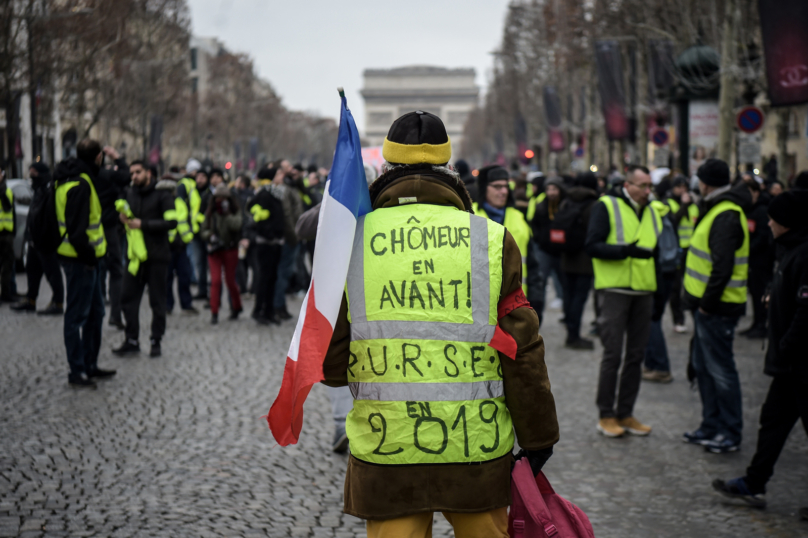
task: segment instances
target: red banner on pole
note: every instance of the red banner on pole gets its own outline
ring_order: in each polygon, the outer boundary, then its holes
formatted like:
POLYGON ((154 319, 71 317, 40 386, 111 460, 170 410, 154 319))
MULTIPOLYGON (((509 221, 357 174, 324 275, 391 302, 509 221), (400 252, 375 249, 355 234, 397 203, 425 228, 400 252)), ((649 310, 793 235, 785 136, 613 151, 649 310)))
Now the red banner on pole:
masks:
POLYGON ((769 98, 773 106, 784 106, 801 104, 808 102, 808 30, 808 3, 804 0, 759 0, 759 9, 767 75, 769 98))

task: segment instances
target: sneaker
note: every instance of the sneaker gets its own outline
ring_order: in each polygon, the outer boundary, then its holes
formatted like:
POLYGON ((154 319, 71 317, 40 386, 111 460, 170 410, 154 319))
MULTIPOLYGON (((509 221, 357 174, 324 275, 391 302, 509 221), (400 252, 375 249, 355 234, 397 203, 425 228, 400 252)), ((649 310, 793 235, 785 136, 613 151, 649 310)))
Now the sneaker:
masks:
POLYGON ((149 356, 152 358, 157 358, 161 356, 161 347, 160 340, 156 339, 151 339, 150 344, 150 352, 149 356))
POLYGON ((614 438, 623 436, 627 431, 619 425, 617 419, 613 417, 609 417, 607 418, 601 418, 597 425, 597 430, 606 437, 614 438))
POLYGON ((70 374, 68 378, 68 383, 71 388, 81 388, 96 389, 97 387, 96 383, 92 381, 89 377, 83 374, 78 374, 76 375, 70 374))
POLYGON ((686 325, 682 324, 680 325, 674 325, 674 332, 676 333, 683 334, 688 332, 686 325))
POLYGON ((739 499, 751 506, 759 508, 763 508, 767 505, 764 493, 752 493, 745 481, 744 476, 726 481, 719 479, 713 480, 712 485, 713 489, 724 496, 733 499, 739 499))
POLYGON ((666 384, 672 382, 673 378, 670 372, 667 372, 643 368, 642 379, 646 381, 666 384))
POLYGON ((92 379, 94 378, 101 379, 105 379, 110 378, 116 374, 116 370, 108 370, 96 368, 87 373, 87 377, 92 379))
POLYGON ((35 302, 27 298, 24 298, 10 306, 11 309, 19 312, 34 311, 36 310, 36 306, 35 302))
POLYGON ((230 316, 229 314, 228 320, 233 321, 237 320, 239 316, 242 311, 242 309, 237 309, 239 310, 235 310, 231 311, 230 316))
POLYGON ((549 307, 551 309, 558 309, 562 308, 563 304, 563 303, 562 299, 558 298, 551 300, 549 307))
POLYGON ((118 330, 122 330, 126 329, 124 324, 120 319, 116 319, 110 318, 108 324, 113 327, 117 328, 118 330))
POLYGON ((739 451, 740 447, 740 442, 733 441, 720 434, 705 443, 704 442, 705 451, 717 454, 721 454, 739 451))
POLYGON ((37 314, 45 316, 48 315, 63 315, 64 311, 62 303, 57 303, 51 302, 45 309, 37 311, 37 314))
POLYGON ((139 354, 140 350, 139 343, 135 340, 126 339, 120 347, 113 349, 114 354, 120 357, 131 356, 139 354))
POLYGON ((627 417, 617 421, 620 427, 621 427, 630 434, 638 436, 646 436, 650 434, 652 429, 651 427, 643 424, 634 417, 627 417))
POLYGON ((214 325, 218 324, 218 313, 212 313, 210 322, 213 326, 214 325))
POLYGON ((594 350, 594 343, 590 340, 582 338, 579 338, 574 340, 569 340, 565 343, 565 347, 570 349, 581 350, 594 350))
POLYGON ((333 452, 341 454, 346 452, 349 446, 349 442, 348 437, 343 426, 336 429, 332 446, 332 450, 333 452))
POLYGON ((750 339, 762 339, 767 338, 768 334, 767 330, 763 327, 753 327, 743 335, 750 339))
POLYGON ((684 442, 697 445, 704 446, 708 442, 712 440, 714 436, 707 435, 702 429, 698 429, 692 432, 686 432, 683 434, 684 442))
POLYGON ((198 294, 194 296, 193 295, 192 300, 202 300, 206 301, 209 299, 208 298, 207 294, 198 294))

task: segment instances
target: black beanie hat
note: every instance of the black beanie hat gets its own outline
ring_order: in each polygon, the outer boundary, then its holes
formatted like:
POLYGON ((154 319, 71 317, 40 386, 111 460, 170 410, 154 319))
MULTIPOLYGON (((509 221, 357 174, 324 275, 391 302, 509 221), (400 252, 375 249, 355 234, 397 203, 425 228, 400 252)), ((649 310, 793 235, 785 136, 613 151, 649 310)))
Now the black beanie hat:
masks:
POLYGON ((808 171, 801 171, 797 176, 794 181, 794 189, 799 189, 804 190, 808 189, 808 171))
POLYGON ((794 191, 787 191, 773 198, 768 207, 768 213, 772 220, 787 228, 800 230, 808 226, 808 216, 806 216, 806 208, 808 208, 808 191, 798 190, 794 191))
POLYGON ((598 188, 597 177, 593 172, 589 171, 590 172, 579 173, 576 177, 575 181, 575 185, 597 191, 598 188))
POLYGON ((40 176, 50 175, 50 169, 46 163, 42 162, 35 162, 31 164, 30 168, 35 169, 40 176))
POLYGON ((730 182, 730 173, 727 163, 719 159, 711 158, 699 167, 697 174, 698 179, 707 185, 715 187, 727 186, 730 182))
POLYGON ((444 125, 440 118, 433 114, 419 110, 403 115, 394 121, 383 144, 382 152, 384 159, 388 162, 396 164, 425 164, 442 165, 448 163, 451 157, 451 144, 444 125))

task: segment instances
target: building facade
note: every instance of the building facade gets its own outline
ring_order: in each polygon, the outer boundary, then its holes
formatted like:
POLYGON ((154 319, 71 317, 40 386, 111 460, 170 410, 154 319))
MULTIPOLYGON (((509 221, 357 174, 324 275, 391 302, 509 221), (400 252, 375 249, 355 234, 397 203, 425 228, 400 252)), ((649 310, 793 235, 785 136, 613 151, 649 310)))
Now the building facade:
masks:
POLYGON ((365 105, 365 138, 369 146, 378 146, 382 144, 393 121, 403 114, 416 110, 421 110, 435 114, 443 120, 452 144, 454 159, 461 156, 457 153, 461 150, 463 128, 469 113, 477 104, 480 89, 475 84, 475 70, 470 68, 453 69, 430 66, 408 66, 390 69, 368 69, 364 71, 364 83, 361 91, 365 105))

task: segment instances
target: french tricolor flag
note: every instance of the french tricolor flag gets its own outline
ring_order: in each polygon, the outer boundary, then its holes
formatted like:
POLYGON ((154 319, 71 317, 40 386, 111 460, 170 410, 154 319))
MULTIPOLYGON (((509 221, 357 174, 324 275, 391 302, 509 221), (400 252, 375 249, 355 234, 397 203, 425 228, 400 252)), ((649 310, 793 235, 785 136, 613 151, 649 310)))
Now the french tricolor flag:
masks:
POLYGON ((343 93, 340 87, 341 109, 338 139, 333 161, 320 210, 310 287, 303 302, 296 328, 287 357, 280 391, 268 414, 269 427, 278 444, 285 446, 298 442, 303 420, 303 405, 313 385, 323 380, 322 363, 330 343, 344 291, 358 218, 371 211, 370 197, 362 160, 359 134, 343 93))

